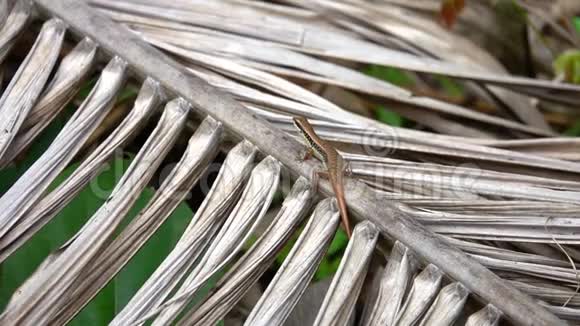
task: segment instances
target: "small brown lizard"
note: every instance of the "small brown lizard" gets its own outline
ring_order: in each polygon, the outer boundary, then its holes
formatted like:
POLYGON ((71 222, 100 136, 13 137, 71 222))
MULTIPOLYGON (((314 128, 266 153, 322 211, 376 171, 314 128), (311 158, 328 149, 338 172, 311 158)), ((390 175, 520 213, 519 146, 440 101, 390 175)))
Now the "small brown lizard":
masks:
MULTIPOLYGON (((313 155, 322 161, 328 171, 316 171, 316 175, 324 177, 328 179, 332 186, 337 200, 342 221, 349 240, 351 236, 351 230, 349 222, 347 205, 344 197, 343 178, 346 168, 344 159, 332 145, 319 137, 316 133, 311 125, 305 117, 294 117, 293 120, 295 125, 298 129, 309 145, 308 154, 313 155)), ((312 181, 317 184, 316 178, 312 181)), ((309 156, 307 155, 305 159, 309 156)))

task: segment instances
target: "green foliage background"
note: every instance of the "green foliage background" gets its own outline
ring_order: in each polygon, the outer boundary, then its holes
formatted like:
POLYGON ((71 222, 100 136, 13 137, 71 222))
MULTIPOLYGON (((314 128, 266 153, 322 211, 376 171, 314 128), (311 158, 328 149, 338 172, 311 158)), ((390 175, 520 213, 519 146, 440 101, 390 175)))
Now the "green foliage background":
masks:
MULTIPOLYGON (((12 294, 33 272, 48 255, 62 245, 76 233, 106 200, 106 195, 112 191, 116 183, 131 163, 131 159, 118 158, 111 162, 95 180, 99 188, 99 195, 88 186, 48 224, 20 249, 0 265, 0 311, 4 308, 12 294)), ((129 263, 72 322, 71 325, 106 325, 128 301, 163 260, 174 246, 189 222, 193 213, 187 205, 181 204, 166 222, 129 263)), ((0 171, 0 194, 4 193, 17 179, 45 151, 64 124, 64 119, 57 119, 38 139, 29 152, 27 158, 14 167, 0 171)), ((127 224, 141 209, 145 207, 154 194, 154 189, 146 188, 142 193, 123 223, 127 224)), ((51 190, 65 180, 79 165, 75 164, 65 170, 55 181, 51 190)))

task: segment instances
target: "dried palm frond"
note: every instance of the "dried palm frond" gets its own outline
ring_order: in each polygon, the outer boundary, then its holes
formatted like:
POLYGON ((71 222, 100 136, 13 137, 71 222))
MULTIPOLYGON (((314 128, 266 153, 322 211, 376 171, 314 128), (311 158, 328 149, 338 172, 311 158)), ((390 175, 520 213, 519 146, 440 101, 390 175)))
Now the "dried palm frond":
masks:
MULTIPOLYGON (((502 315, 517 324, 553 325, 580 318, 580 300, 574 296, 579 278, 576 270, 580 201, 580 162, 567 148, 578 145, 577 139, 531 137, 556 135, 539 109, 579 105, 580 87, 551 80, 510 75, 497 59, 468 39, 441 28, 424 13, 435 8, 430 0, 409 4, 396 1, 327 0, 269 2, 180 0, 169 4, 155 0, 90 0, 91 6, 74 0, 22 0, 0 6, 0 62, 3 66, 23 33, 35 34, 36 40, 0 97, 0 167, 14 164, 88 81, 94 69, 100 76, 82 103, 39 159, 0 198, 0 262, 8 259, 90 183, 120 149, 142 134, 146 139, 130 165, 105 201, 73 238, 51 254, 14 293, 0 318, 3 324, 66 324, 118 273, 159 228, 209 169, 220 150, 228 153, 217 176, 176 245, 110 324, 120 325, 215 324, 233 310, 273 262, 277 254, 306 217, 310 216, 289 254, 245 317, 246 325, 284 325, 305 293, 339 225, 339 216, 333 199, 318 200, 307 179, 320 164, 299 160, 303 148, 291 126, 291 114, 309 117, 320 135, 340 147, 354 174, 345 183, 347 203, 358 223, 334 277, 309 322, 319 325, 346 325, 359 318, 363 325, 430 325, 437 324, 496 325, 502 315), (408 70, 426 94, 433 89, 430 75, 445 75, 462 81, 468 93, 492 105, 494 113, 474 111, 464 105, 422 95, 361 73, 360 64, 380 64, 408 70), (443 134, 386 125, 353 113, 317 93, 319 87, 333 89, 366 107, 374 103, 388 103, 407 116, 443 134), (191 126, 196 126, 182 154, 147 205, 125 226, 122 221, 161 165, 191 126), (129 78, 132 85, 142 83, 130 112, 101 137, 92 138, 118 102, 119 94, 129 78), (83 162, 55 190, 50 186, 75 157, 83 162), (393 243, 386 267, 373 253, 385 253, 385 238, 393 243), (291 189, 280 206, 273 202, 279 188, 291 189), (215 277, 219 279, 209 293, 199 298, 201 288, 215 277), (30 21, 43 22, 39 32, 25 30, 30 21), (246 251, 244 245, 253 234, 259 237, 246 251), (79 41, 75 46, 65 35, 69 30, 79 41), (155 126, 146 133, 141 132, 147 124, 155 126), (375 275, 379 285, 372 285, 371 275, 375 275)), ((323 181, 319 188, 323 195, 332 195, 331 185, 323 181)), ((490 7, 478 2, 491 15, 490 7)))

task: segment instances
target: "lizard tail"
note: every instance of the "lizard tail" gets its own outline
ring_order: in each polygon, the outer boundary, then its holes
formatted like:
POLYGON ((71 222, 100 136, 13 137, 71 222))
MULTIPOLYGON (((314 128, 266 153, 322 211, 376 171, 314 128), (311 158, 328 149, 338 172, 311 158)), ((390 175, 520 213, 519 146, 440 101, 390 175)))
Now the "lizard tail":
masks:
MULTIPOLYGON (((346 204, 346 202, 344 198, 344 192, 340 189, 334 189, 335 191, 337 202, 339 207, 339 211, 341 216, 342 223, 348 237, 348 239, 350 239, 352 235, 352 233, 349 220, 348 212, 348 208, 346 204)), ((334 185, 338 183, 337 182, 333 182, 333 188, 335 187, 334 185)))
POLYGON ((351 238, 352 234, 351 228, 350 226, 348 213, 348 209, 343 199, 342 201, 338 201, 341 213, 341 217, 343 226, 349 239, 351 238))

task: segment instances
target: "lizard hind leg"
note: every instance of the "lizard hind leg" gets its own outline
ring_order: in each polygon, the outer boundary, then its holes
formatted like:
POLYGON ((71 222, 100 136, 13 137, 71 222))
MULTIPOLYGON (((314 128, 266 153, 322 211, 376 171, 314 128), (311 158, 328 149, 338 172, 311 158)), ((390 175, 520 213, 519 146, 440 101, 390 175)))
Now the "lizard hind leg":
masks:
POLYGON ((311 173, 311 184, 314 192, 317 192, 318 190, 318 186, 320 178, 327 179, 329 178, 329 175, 327 171, 322 171, 313 169, 311 173))
POLYGON ((353 176, 353 172, 351 164, 347 162, 346 164, 345 162, 344 174, 349 177, 353 176))
POLYGON ((329 179, 329 173, 326 171, 316 171, 317 176, 324 179, 329 179))
POLYGON ((317 193, 318 191, 319 174, 317 173, 320 172, 313 169, 311 173, 311 185, 314 193, 317 193))

